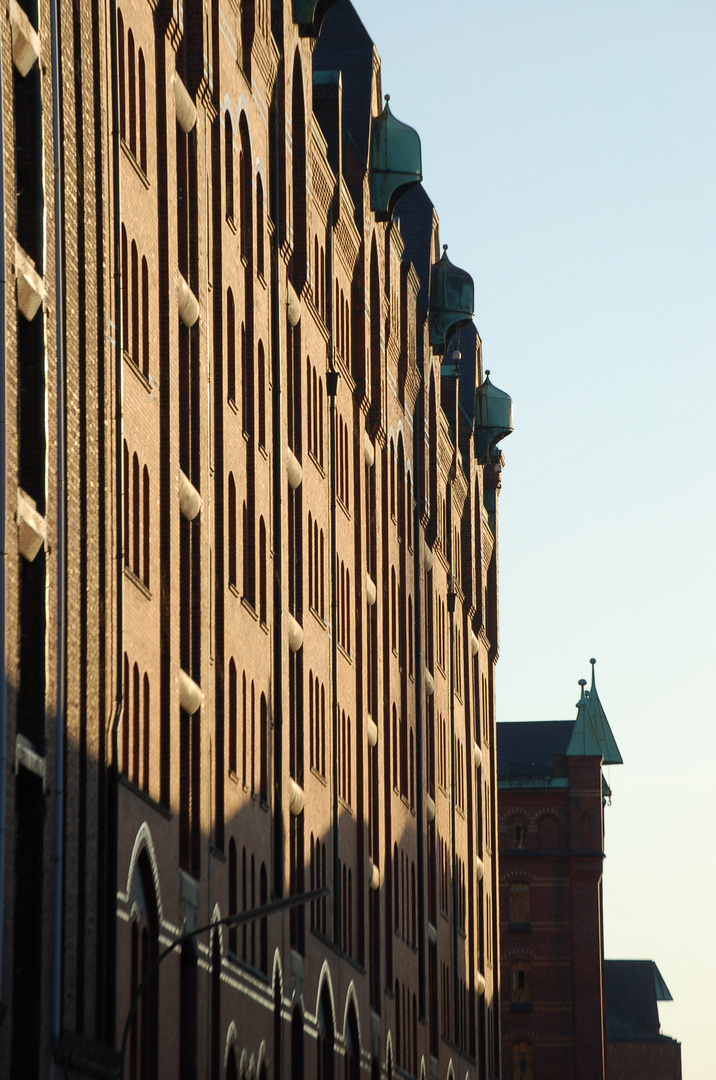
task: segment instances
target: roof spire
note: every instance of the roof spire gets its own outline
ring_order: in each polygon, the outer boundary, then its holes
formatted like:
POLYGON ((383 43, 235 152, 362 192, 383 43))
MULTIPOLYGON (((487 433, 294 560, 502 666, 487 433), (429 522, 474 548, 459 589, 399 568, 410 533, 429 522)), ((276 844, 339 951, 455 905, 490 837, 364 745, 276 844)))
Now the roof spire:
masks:
POLYGON ((584 756, 603 757, 603 750, 597 737, 589 711, 588 699, 585 690, 586 680, 582 678, 579 683, 581 689, 580 698, 577 704, 577 715, 568 747, 566 752, 568 756, 584 756))
POLYGON ((604 756, 604 763, 608 765, 615 764, 622 764, 623 760, 611 730, 596 689, 595 674, 596 661, 593 657, 590 661, 592 668, 592 678, 591 689, 588 695, 588 711, 604 756))

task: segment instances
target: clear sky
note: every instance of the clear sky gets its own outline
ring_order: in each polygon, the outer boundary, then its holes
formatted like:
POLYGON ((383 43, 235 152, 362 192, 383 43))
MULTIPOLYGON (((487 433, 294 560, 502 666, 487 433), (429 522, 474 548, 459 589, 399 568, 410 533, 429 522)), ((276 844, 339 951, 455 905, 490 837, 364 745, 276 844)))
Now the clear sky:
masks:
POLYGON ((605 934, 607 958, 655 959, 675 1001, 660 1006, 662 1030, 682 1041, 684 1080, 705 1080, 713 1075, 713 969, 716 958, 716 817, 713 798, 716 739, 713 678, 716 651, 715 516, 716 464, 716 4, 708 0, 353 0, 381 55, 383 86, 396 116, 416 127, 422 138, 424 184, 436 207, 451 259, 476 279, 476 318, 491 379, 513 397, 515 432, 502 445, 506 461, 500 507, 500 647, 497 718, 507 720, 572 719, 581 677, 590 677, 589 657, 597 657, 597 686, 625 763, 611 769, 612 805, 606 808, 605 934))

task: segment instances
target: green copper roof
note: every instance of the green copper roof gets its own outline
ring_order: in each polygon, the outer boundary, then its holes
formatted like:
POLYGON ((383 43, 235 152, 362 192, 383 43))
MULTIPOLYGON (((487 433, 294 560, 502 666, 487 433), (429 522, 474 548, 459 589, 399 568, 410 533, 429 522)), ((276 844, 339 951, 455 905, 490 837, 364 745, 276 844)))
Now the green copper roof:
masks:
POLYGON ((592 679, 591 688, 587 695, 587 706, 590 717, 602 750, 605 765, 622 764, 623 760, 616 743, 597 693, 595 682, 595 667, 596 661, 593 657, 590 661, 592 668, 592 679))
POLYGON ((317 37, 324 17, 329 9, 335 4, 337 0, 293 0, 293 14, 294 22, 299 25, 301 36, 317 37))
POLYGON ((395 118, 389 107, 389 95, 385 96, 386 103, 383 112, 372 120, 370 142, 370 182, 371 208, 375 213, 377 220, 389 220, 398 199, 422 180, 421 145, 419 136, 413 128, 395 118))
POLYGON ((512 401, 509 395, 492 384, 489 378, 490 370, 486 370, 484 382, 475 390, 475 416, 474 429, 477 459, 481 463, 486 464, 495 445, 513 431, 512 416, 512 401))
POLYGON ((566 752, 567 756, 591 756, 602 757, 603 752, 600 744, 589 713, 587 697, 584 688, 587 680, 581 679, 579 683, 582 689, 580 699, 577 705, 577 716, 568 747, 566 752))
POLYGON ((467 272, 453 265, 447 257, 447 245, 444 245, 443 255, 438 263, 433 265, 431 269, 429 310, 429 322, 430 344, 436 353, 442 355, 445 351, 448 340, 457 330, 471 321, 474 313, 474 281, 467 272))

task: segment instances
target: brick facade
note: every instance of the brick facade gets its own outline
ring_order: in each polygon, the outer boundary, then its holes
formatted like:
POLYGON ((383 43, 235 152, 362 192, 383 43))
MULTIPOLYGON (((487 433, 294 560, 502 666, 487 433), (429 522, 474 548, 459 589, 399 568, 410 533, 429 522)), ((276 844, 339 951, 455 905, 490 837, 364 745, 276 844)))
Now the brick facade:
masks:
POLYGON ((428 284, 441 255, 436 211, 422 188, 413 188, 386 222, 370 207, 370 124, 383 109, 379 55, 350 5, 287 0, 144 2, 70 4, 68 0, 15 0, 0 27, 5 218, 5 351, 5 633, 2 896, 1 1074, 16 1077, 55 1076, 112 1076, 133 991, 157 954, 189 930, 275 899, 328 884, 329 897, 239 929, 221 926, 176 949, 149 980, 129 1036, 125 1076, 263 1078, 347 1075, 480 1078, 500 1076, 494 673, 497 654, 497 504, 503 459, 475 453, 475 390, 483 382, 481 340, 469 322, 453 340, 431 348, 428 284), (17 60, 25 37, 40 55, 23 74, 17 60), (36 315, 18 307, 34 290, 42 293, 36 315), (33 557, 18 535, 43 537, 33 557), (19 510, 18 488, 36 504, 19 510))

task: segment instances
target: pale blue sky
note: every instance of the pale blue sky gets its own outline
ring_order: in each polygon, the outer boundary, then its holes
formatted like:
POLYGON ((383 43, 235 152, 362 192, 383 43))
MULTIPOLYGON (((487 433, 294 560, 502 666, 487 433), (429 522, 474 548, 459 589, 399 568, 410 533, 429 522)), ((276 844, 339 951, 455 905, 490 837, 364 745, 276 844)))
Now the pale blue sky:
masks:
POLYGON ((436 205, 452 261, 470 271, 476 284, 476 319, 493 381, 514 398, 515 433, 502 444, 506 460, 501 501, 501 646, 497 716, 502 720, 573 718, 579 677, 590 677, 589 657, 596 656, 598 689, 625 763, 611 769, 613 804, 606 809, 605 930, 607 958, 655 959, 675 1001, 661 1006, 662 1031, 681 1040, 685 1080, 711 1078, 716 926, 710 902, 716 892, 714 777, 716 741, 712 684, 716 643, 715 523, 716 397, 716 5, 710 0, 443 0, 353 0, 383 59, 383 88, 397 117, 415 126, 422 137, 424 185, 436 205))

